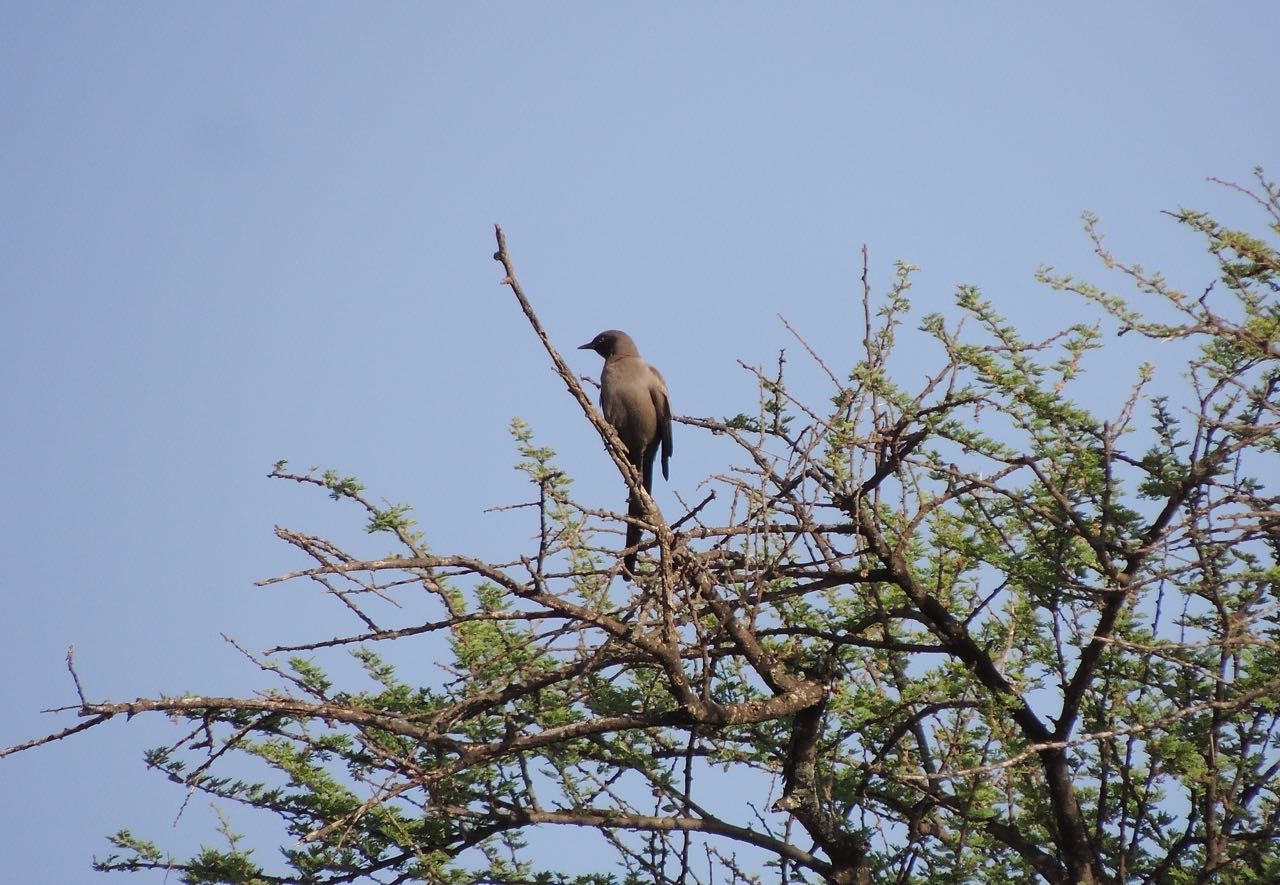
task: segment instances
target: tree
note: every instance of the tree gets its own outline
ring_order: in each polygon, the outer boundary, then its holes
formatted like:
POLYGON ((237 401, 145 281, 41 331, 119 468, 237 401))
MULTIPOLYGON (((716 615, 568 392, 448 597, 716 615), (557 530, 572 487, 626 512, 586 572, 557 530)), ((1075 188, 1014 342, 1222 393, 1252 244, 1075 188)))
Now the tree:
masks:
MULTIPOLYGON (((276 533, 315 564, 272 581, 310 579, 349 609, 357 631, 255 657, 278 686, 256 698, 189 696, 106 703, 80 696, 79 724, 3 752, 10 755, 120 717, 160 711, 188 725, 182 740, 147 754, 148 764, 212 798, 279 817, 295 840, 278 859, 259 858, 235 841, 184 860, 124 831, 98 870, 177 869, 185 882, 1031 882, 1280 882, 1276 775, 1280 773, 1280 510, 1274 490, 1280 434, 1280 256, 1275 245, 1189 210, 1171 216, 1205 241, 1219 275, 1195 295, 1110 255, 1089 218, 1097 254, 1147 299, 1147 308, 1046 268, 1043 283, 1079 297, 1100 316, 1041 341, 1026 340, 971 287, 958 290, 959 323, 927 315, 918 327, 937 359, 923 383, 895 381, 889 364, 908 315, 912 267, 900 263, 890 292, 874 299, 863 260, 864 338, 856 365, 837 370, 809 351, 830 382, 830 402, 815 406, 791 394, 783 368, 756 371, 760 400, 751 416, 679 419, 686 428, 731 439, 742 459, 699 504, 668 522, 644 491, 619 442, 545 333, 519 283, 501 229, 495 259, 566 386, 645 508, 642 575, 623 587, 616 539, 625 517, 573 500, 569 479, 522 421, 511 428, 536 497, 537 547, 502 563, 430 551, 404 506, 377 506, 351 477, 274 469, 272 477, 318 488, 368 514, 368 531, 392 537, 397 552, 369 561, 329 540, 282 528, 276 533), (1184 396, 1151 394, 1146 366, 1113 414, 1095 415, 1070 396, 1086 362, 1114 328, 1131 341, 1164 342, 1187 353, 1184 396), (594 833, 616 862, 591 874, 560 873, 525 845, 532 833, 557 826, 594 833), (447 678, 428 685, 407 683, 374 649, 428 633, 447 639, 447 678), (323 655, 350 652, 374 686, 341 688, 320 664, 323 655), (430 621, 393 624, 389 598, 426 592, 436 611, 430 621), (219 773, 237 753, 265 762, 274 776, 255 782, 219 773)), ((1259 175, 1254 189, 1230 185, 1265 211, 1270 232, 1280 235, 1280 191, 1259 175)))

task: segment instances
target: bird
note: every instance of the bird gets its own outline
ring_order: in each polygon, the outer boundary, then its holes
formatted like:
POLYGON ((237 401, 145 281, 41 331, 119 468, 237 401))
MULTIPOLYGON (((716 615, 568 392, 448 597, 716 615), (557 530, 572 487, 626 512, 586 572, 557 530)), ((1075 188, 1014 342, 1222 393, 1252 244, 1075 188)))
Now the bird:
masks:
MULTIPOLYGON (((669 480, 669 461, 672 451, 671 410, 667 386, 661 372, 642 359, 632 337, 620 330, 605 330, 577 349, 596 351, 605 360, 600 383, 600 406, 606 420, 616 431, 627 452, 628 460, 641 475, 645 492, 652 492, 654 462, 661 449, 663 478, 669 480)), ((628 503, 628 517, 643 518, 644 509, 637 494, 630 493, 628 503)), ((640 540, 641 528, 633 523, 627 523, 626 548, 633 548, 640 540)), ((632 550, 624 558, 624 577, 630 578, 635 572, 636 551, 632 550)))

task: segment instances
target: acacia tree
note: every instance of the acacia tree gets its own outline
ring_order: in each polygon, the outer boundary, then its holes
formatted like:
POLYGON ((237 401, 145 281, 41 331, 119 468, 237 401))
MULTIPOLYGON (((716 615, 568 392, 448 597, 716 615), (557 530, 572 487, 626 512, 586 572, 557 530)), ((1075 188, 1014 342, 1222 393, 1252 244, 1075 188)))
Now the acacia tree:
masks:
MULTIPOLYGON (((311 567, 263 583, 308 579, 351 613, 354 632, 255 656, 277 686, 254 698, 183 696, 110 703, 79 697, 80 724, 4 752, 28 749, 122 716, 161 711, 186 726, 180 739, 147 755, 148 764, 217 801, 277 816, 294 839, 273 859, 231 843, 180 859, 125 831, 98 870, 175 869, 186 882, 1031 882, 1280 882, 1276 785, 1280 710, 1280 512, 1274 492, 1280 424, 1280 255, 1274 245, 1190 210, 1171 215, 1202 239, 1217 262, 1217 276, 1192 292, 1115 259, 1088 222, 1099 256, 1145 299, 1145 306, 1044 269, 1045 285, 1082 298, 1099 316, 1042 341, 1027 341, 970 287, 957 293, 958 323, 927 315, 918 325, 936 360, 923 379, 895 380, 889 364, 909 313, 910 266, 900 265, 889 293, 873 298, 863 257, 864 334, 851 368, 812 357, 831 387, 820 406, 794 396, 782 368, 755 371, 760 396, 752 412, 727 419, 680 417, 687 430, 722 435, 741 456, 697 505, 669 521, 644 492, 618 441, 544 331, 521 287, 500 229, 495 259, 566 387, 645 508, 642 574, 624 586, 616 543, 625 517, 573 499, 568 478, 521 421, 512 430, 536 496, 537 544, 504 562, 430 551, 404 506, 378 506, 352 478, 275 468, 272 477, 320 489, 368 514, 368 530, 394 539, 395 552, 374 560, 347 553, 337 542, 281 527, 276 534, 310 558, 311 567), (1089 358, 1116 331, 1142 342, 1173 342, 1187 353, 1182 397, 1147 394, 1153 370, 1144 366, 1114 413, 1098 416, 1071 397, 1089 358), (546 828, 575 828, 599 838, 600 870, 569 874, 525 843, 546 828), (375 650, 427 634, 441 637, 443 677, 428 685, 404 680, 375 650), (325 670, 326 655, 354 654, 373 686, 341 688, 325 670), (222 773, 238 754, 262 761, 274 775, 255 782, 222 773), (396 622, 395 600, 429 600, 431 619, 396 622)), ((1260 175, 1248 195, 1280 235, 1280 192, 1260 175)), ((913 371, 929 350, 913 340, 913 371)))

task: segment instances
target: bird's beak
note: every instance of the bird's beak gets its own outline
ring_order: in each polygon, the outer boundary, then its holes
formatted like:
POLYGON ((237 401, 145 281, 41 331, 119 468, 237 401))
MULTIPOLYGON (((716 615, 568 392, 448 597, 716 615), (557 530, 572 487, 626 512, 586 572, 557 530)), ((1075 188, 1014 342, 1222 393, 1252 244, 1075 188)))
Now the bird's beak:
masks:
POLYGON ((592 349, 592 341, 587 343, 579 346, 577 349, 592 349))

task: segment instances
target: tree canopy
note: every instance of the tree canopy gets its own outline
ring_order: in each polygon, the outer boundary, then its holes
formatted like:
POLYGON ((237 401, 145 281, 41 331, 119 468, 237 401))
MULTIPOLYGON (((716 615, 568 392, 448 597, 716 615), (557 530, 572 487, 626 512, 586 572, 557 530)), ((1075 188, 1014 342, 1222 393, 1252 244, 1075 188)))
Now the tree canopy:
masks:
POLYGON ((173 869, 188 883, 495 882, 597 883, 824 882, 1280 882, 1280 590, 1280 402, 1280 191, 1259 173, 1252 188, 1230 185, 1264 215, 1264 234, 1234 230, 1195 210, 1169 213, 1205 245, 1217 265, 1213 278, 1179 286, 1110 254, 1091 218, 1086 221, 1099 257, 1126 285, 1121 295, 1045 267, 1039 281, 1080 303, 1083 320, 1042 340, 1028 339, 974 288, 960 287, 953 316, 911 314, 912 266, 898 264, 889 292, 872 292, 863 251, 862 336, 848 354, 806 354, 830 384, 824 399, 806 402, 789 387, 785 363, 753 369, 759 398, 740 415, 677 417, 682 430, 731 440, 739 458, 705 483, 706 498, 666 516, 644 491, 619 442, 542 327, 520 283, 501 230, 495 259, 569 393, 645 508, 640 575, 623 584, 618 543, 627 517, 573 497, 570 479, 523 420, 510 428, 534 492, 537 538, 502 562, 430 549, 405 505, 378 505, 353 477, 276 465, 271 475, 359 508, 392 549, 376 560, 347 552, 347 543, 281 527, 276 534, 309 557, 310 567, 264 582, 307 580, 351 614, 351 633, 251 655, 273 684, 255 697, 177 696, 110 704, 80 695, 78 724, 3 752, 8 756, 127 715, 165 713, 184 729, 174 744, 147 752, 146 763, 226 808, 225 840, 185 858, 122 830, 98 870, 173 869), (1152 392, 1153 367, 1144 366, 1105 413, 1076 398, 1080 377, 1102 347, 1162 345, 1184 362, 1175 392, 1152 392), (428 635, 440 636, 439 680, 406 680, 378 649, 428 635), (278 818, 291 836, 276 857, 245 849, 232 830, 254 812, 278 818), (599 847, 562 865, 536 847, 539 830, 570 828, 599 847), (257 780, 224 772, 233 757, 252 757, 269 773, 257 780), (362 679, 333 676, 334 655, 358 661, 362 679), (413 620, 395 602, 427 599, 431 617, 413 620))

